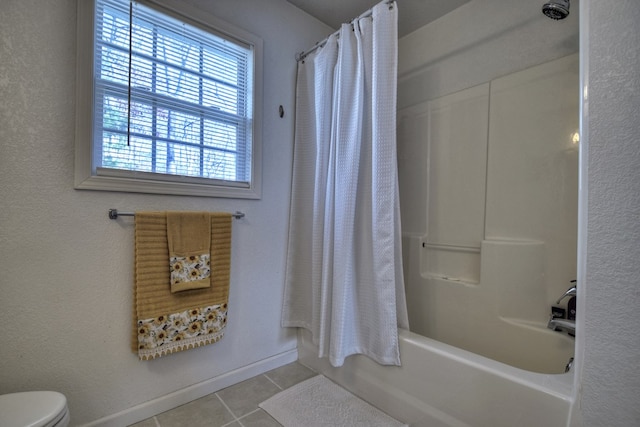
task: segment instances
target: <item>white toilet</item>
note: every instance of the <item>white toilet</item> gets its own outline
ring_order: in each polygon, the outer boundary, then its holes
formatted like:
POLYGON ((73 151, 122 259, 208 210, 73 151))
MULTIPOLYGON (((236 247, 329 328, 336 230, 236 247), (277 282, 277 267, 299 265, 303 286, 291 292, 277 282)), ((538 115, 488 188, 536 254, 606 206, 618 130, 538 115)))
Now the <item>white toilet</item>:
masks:
POLYGON ((61 393, 50 391, 33 391, 29 392, 25 392, 0 395, 0 426, 5 427, 65 427, 69 424, 70 418, 67 406, 66 397, 61 393))

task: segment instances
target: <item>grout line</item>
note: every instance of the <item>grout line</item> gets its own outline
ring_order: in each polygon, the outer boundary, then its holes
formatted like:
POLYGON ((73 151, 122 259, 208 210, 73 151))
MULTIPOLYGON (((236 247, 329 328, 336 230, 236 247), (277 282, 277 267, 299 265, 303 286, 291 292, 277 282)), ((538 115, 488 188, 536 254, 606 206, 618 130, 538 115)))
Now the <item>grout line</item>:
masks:
POLYGON ((244 415, 237 419, 237 422, 243 427, 244 427, 244 425, 241 420, 244 418, 248 417, 248 416, 261 410, 259 407, 254 410, 244 415))
POLYGON ((216 391, 215 395, 226 409, 227 409, 234 419, 235 420, 227 424, 225 424, 225 426, 230 424, 236 421, 238 421, 238 417, 235 414, 228 406, 224 401, 218 394, 216 391))
POLYGON ((242 426, 244 427, 244 425, 241 420, 261 410, 262 409, 258 407, 252 411, 245 414, 238 418, 235 418, 234 421, 230 421, 230 422, 225 424, 222 426, 220 427, 226 427, 236 422, 237 422, 242 426))
POLYGON ((239 421, 242 419, 247 417, 248 416, 261 410, 262 409, 258 407, 252 411, 245 414, 238 418, 238 422, 239 421))
POLYGON ((265 377, 271 382, 275 385, 281 390, 284 390, 283 387, 282 387, 269 377, 268 375, 264 374, 262 375, 265 377))

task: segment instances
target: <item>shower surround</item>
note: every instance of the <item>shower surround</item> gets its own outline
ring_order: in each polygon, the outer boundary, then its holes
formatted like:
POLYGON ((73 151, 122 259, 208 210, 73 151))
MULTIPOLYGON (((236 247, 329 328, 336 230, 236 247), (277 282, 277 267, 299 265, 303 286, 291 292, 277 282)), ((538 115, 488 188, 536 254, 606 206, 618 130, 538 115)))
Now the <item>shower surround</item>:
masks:
POLYGON ((411 331, 530 371, 560 374, 574 353, 573 339, 547 328, 551 308, 576 276, 579 135, 578 130, 578 56, 574 54, 495 79, 489 82, 399 111, 400 183, 402 200, 425 199, 415 222, 410 218, 402 224, 410 227, 421 221, 426 232, 404 232, 404 262, 411 331))

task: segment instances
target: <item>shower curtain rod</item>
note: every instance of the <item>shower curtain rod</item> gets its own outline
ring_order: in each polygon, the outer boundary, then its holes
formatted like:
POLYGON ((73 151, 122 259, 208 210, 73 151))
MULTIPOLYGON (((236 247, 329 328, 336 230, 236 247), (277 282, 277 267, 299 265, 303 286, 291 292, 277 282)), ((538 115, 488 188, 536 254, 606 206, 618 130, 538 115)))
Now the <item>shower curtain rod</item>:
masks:
MULTIPOLYGON (((326 43, 329 37, 335 34, 339 36, 339 29, 321 41, 316 43, 312 48, 307 51, 303 51, 296 54, 296 61, 299 62, 313 52, 319 48, 323 47, 326 43)), ((351 23, 355 21, 372 15, 372 8, 371 8, 355 18, 351 19, 348 23, 351 23)), ((396 0, 384 0, 380 3, 384 3, 390 5, 390 10, 396 2, 396 0)))
MULTIPOLYGON (((118 218, 120 216, 135 216, 135 212, 120 212, 116 209, 109 209, 109 211, 108 215, 110 219, 114 220, 118 218)), ((245 213, 238 211, 235 212, 230 215, 236 219, 240 219, 244 217, 245 217, 245 213)))

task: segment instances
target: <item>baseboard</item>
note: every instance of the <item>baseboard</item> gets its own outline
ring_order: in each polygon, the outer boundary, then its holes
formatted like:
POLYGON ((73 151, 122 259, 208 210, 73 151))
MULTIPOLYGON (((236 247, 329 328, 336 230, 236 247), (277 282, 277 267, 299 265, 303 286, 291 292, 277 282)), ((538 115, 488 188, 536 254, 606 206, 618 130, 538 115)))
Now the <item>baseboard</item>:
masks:
POLYGON ((144 403, 83 425, 85 427, 120 427, 133 424, 202 397, 266 372, 297 360, 298 356, 297 349, 292 349, 223 374, 144 403))

